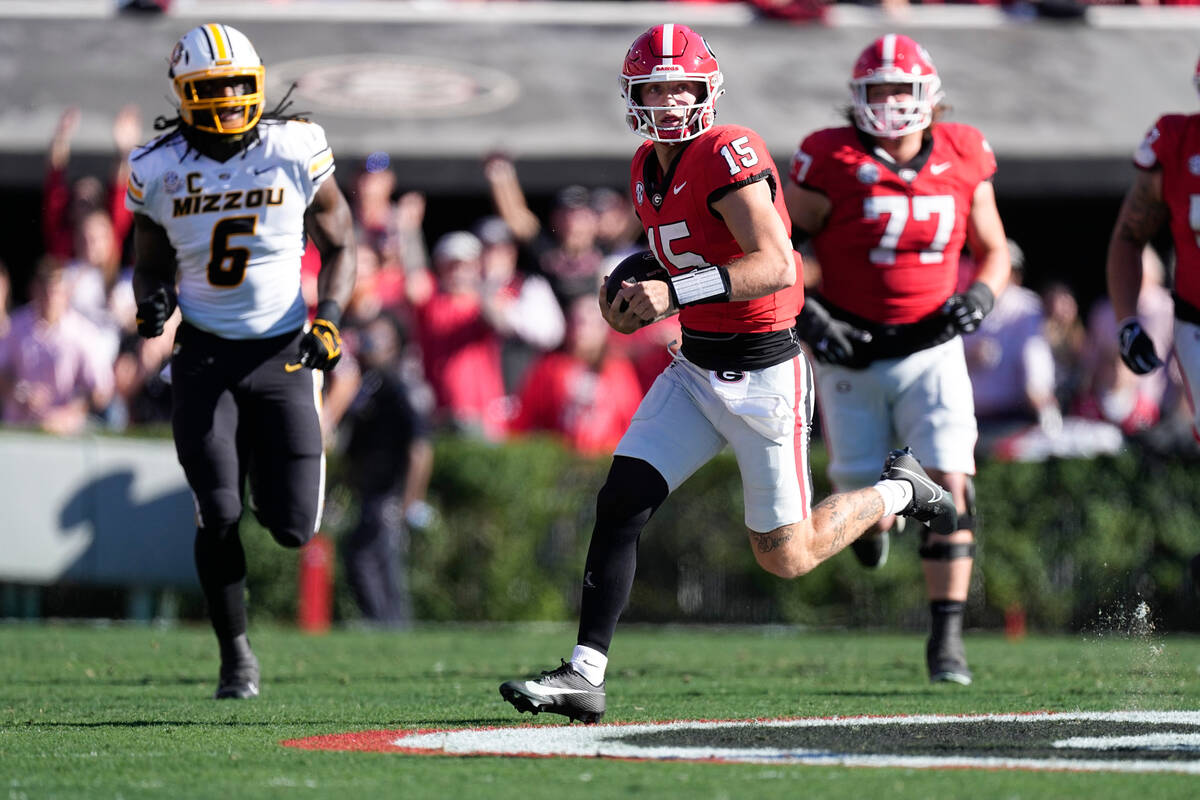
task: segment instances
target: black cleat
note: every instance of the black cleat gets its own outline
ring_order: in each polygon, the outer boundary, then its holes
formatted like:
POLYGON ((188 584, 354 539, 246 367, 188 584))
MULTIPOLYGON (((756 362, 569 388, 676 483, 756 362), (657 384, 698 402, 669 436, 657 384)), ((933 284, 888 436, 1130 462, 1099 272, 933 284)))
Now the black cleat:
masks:
POLYGON ((226 646, 222 645, 222 659, 218 687, 214 695, 214 699, 247 699, 257 697, 260 691, 260 674, 259 663, 251 650, 245 634, 239 636, 226 646))
POLYGON ((563 661, 560 667, 551 671, 543 671, 538 680, 509 680, 499 687, 500 695, 520 712, 529 712, 535 715, 543 711, 564 715, 573 721, 579 721, 589 724, 597 723, 605 713, 605 692, 603 683, 598 686, 592 684, 572 667, 569 662, 563 661))
POLYGON ((958 529, 957 512, 952 498, 948 492, 929 477, 909 448, 892 450, 885 461, 880 480, 905 480, 913 487, 913 500, 899 514, 927 524, 935 534, 949 534, 958 529))
POLYGON ((889 542, 890 538, 888 530, 874 533, 868 533, 861 536, 850 545, 861 566, 871 569, 876 569, 881 567, 886 563, 889 551, 889 542))
POLYGON ((927 643, 926 654, 931 683, 954 683, 966 686, 972 683, 973 677, 966 660, 965 651, 961 637, 957 635, 948 635, 940 638, 930 637, 927 643))

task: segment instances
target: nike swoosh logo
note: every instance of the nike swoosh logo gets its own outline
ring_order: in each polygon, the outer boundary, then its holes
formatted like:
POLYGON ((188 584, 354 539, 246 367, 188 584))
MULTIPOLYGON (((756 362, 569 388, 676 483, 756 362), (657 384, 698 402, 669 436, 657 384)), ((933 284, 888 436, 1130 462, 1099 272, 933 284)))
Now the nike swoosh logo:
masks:
POLYGON ((896 471, 906 474, 913 483, 921 485, 933 493, 934 497, 940 497, 943 490, 941 486, 908 469, 899 466, 896 471))
POLYGON ((254 175, 260 175, 278 168, 273 165, 260 169, 252 169, 254 175))
POLYGON ((687 181, 680 184, 673 187, 673 194, 678 195, 687 184, 687 181))
POLYGON ((950 161, 937 164, 931 165, 930 170, 932 174, 937 175, 949 169, 951 165, 950 161))
POLYGON ((303 368, 303 364, 299 363, 285 363, 284 368, 285 372, 290 373, 297 371, 302 368, 303 368))
POLYGON ((550 687, 540 685, 532 681, 525 681, 525 689, 535 696, 559 696, 583 694, 589 694, 588 690, 582 690, 566 688, 550 687))

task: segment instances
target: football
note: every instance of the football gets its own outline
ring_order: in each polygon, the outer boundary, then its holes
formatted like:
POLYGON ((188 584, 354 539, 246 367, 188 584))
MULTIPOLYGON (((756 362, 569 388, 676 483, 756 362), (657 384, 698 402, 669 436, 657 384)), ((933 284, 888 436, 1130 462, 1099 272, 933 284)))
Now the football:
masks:
MULTIPOLYGON (((668 274, 651 251, 645 250, 631 255, 622 260, 612 271, 605 282, 607 303, 611 304, 624 283, 628 281, 637 282, 650 279, 668 280, 668 274)), ((628 306, 627 302, 623 301, 617 312, 624 312, 628 306)))

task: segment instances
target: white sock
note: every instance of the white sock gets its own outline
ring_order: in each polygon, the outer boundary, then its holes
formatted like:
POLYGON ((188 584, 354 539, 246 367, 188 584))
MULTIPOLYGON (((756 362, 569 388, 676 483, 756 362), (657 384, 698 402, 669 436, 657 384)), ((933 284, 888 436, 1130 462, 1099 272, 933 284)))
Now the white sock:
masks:
POLYGON ((592 648, 581 645, 576 645, 572 653, 571 664, 573 668, 592 684, 598 686, 604 682, 604 677, 608 659, 607 656, 592 648))
POLYGON ((913 499, 913 487, 908 481, 887 479, 877 482, 873 487, 881 494, 884 504, 884 516, 895 514, 907 506, 913 499))

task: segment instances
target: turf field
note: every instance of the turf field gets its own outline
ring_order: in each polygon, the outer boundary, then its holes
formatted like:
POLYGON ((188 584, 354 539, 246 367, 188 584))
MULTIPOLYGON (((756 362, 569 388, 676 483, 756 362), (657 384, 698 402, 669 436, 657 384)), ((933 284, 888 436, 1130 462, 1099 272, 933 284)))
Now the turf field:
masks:
MULTIPOLYGON (((1015 798, 1196 797, 1200 780, 1196 775, 769 765, 597 759, 414 756, 391 752, 324 752, 280 746, 283 740, 354 731, 510 726, 530 723, 501 701, 496 686, 503 680, 555 666, 574 639, 568 626, 433 627, 397 634, 345 630, 318 637, 270 628, 250 633, 263 668, 263 696, 253 701, 211 701, 216 669, 213 641, 204 627, 149 628, 6 624, 0 632, 0 797, 337 797, 352 800, 380 797, 496 798, 741 797, 1015 798)), ((925 680, 920 636, 855 632, 815 633, 788 629, 624 628, 619 631, 608 678, 609 710, 604 722, 996 712, 1200 710, 1200 639, 1124 631, 1012 641, 978 633, 967 640, 977 682, 972 687, 930 686, 925 680)), ((965 746, 952 736, 936 744, 951 755, 965 746)), ((539 715, 534 724, 556 724, 561 717, 539 715)), ((1004 732, 986 747, 1006 747, 1004 732)))

